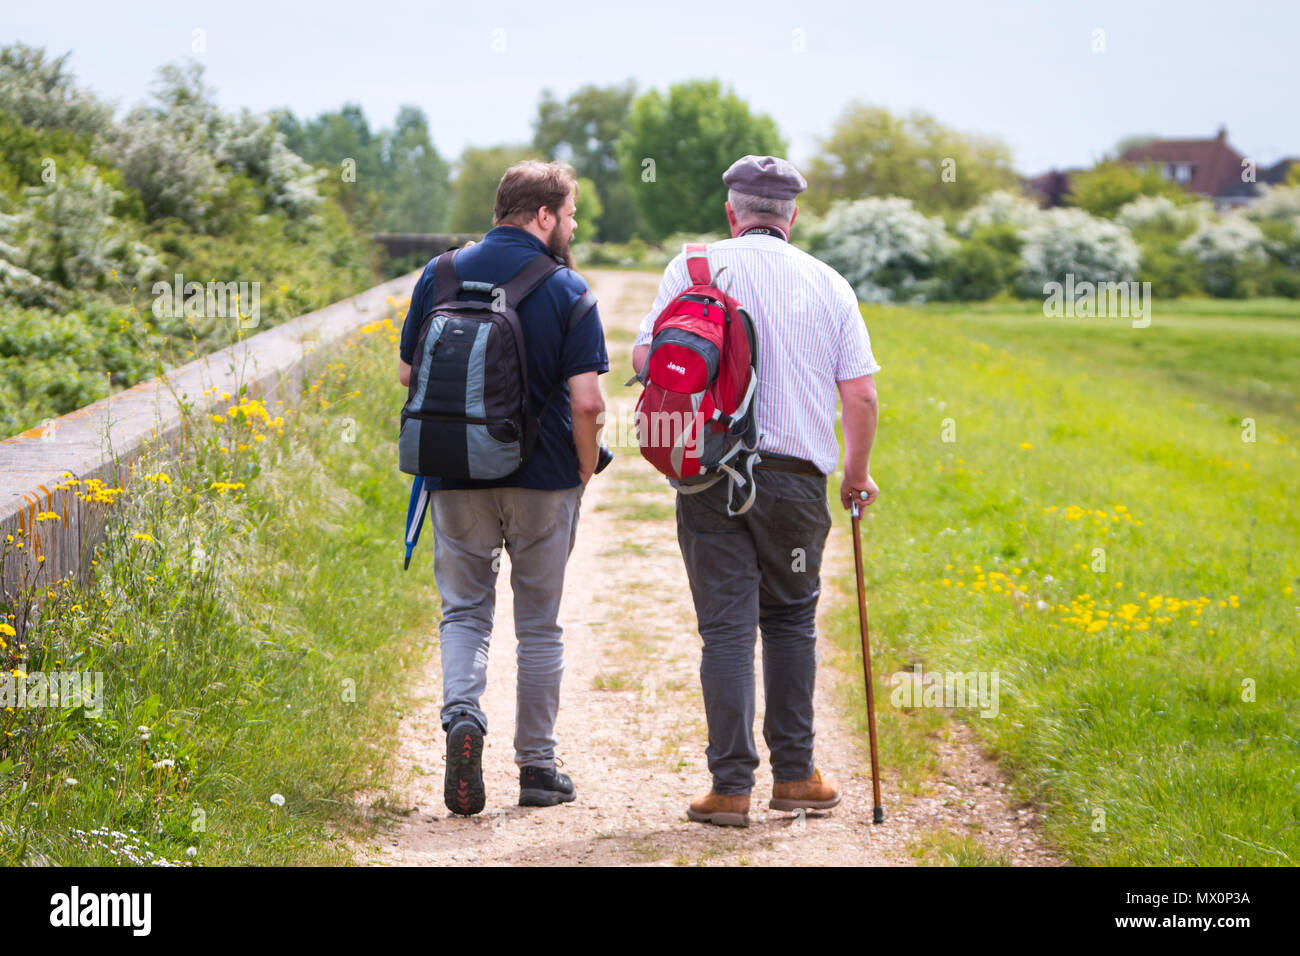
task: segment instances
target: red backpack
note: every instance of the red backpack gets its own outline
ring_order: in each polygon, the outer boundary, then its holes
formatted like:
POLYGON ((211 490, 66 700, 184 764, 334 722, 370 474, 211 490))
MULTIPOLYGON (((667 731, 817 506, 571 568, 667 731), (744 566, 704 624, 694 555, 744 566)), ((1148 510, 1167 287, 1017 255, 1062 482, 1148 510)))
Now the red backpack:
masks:
POLYGON ((706 244, 690 243, 684 248, 691 284, 666 306, 654 322, 650 350, 638 379, 645 385, 635 409, 640 452, 682 493, 700 492, 725 477, 729 483, 727 515, 740 515, 752 506, 755 494, 753 467, 759 460, 754 398, 758 381, 758 341, 754 322, 742 306, 717 287, 709 268, 706 244), (737 488, 742 489, 743 501, 733 508, 737 488))

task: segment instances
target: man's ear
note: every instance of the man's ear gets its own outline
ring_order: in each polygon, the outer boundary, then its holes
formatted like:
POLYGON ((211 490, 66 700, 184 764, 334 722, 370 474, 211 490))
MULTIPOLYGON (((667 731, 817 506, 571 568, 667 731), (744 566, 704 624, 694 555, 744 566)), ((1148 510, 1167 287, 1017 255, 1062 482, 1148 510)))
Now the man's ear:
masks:
POLYGON ((724 201, 724 205, 729 226, 733 228, 737 225, 737 220, 729 201, 724 201))
POLYGON ((792 215, 790 223, 791 228, 797 218, 799 211, 798 205, 796 206, 792 215))

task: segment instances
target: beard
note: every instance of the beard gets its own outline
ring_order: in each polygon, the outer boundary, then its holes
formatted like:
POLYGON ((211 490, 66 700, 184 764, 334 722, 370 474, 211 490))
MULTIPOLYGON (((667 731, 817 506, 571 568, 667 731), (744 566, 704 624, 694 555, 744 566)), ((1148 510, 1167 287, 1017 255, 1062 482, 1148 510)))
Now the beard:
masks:
POLYGON ((563 238, 558 221, 545 242, 549 252, 565 264, 570 270, 575 268, 569 241, 563 238))

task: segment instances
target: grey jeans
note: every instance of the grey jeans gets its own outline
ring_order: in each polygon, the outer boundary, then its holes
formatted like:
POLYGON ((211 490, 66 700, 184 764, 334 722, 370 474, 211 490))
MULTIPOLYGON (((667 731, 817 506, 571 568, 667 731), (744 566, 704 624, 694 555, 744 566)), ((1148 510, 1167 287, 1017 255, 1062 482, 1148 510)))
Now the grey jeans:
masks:
POLYGON ((564 663, 560 628, 557 621, 567 559, 574 545, 583 485, 556 491, 516 488, 442 490, 433 494, 432 510, 435 533, 435 577, 442 603, 440 635, 444 701, 441 714, 444 731, 460 716, 472 718, 486 734, 487 720, 479 700, 486 688, 488 651, 494 619, 497 571, 502 547, 510 555, 517 652, 515 759, 520 766, 554 767, 556 741, 554 730, 564 663))
POLYGON ((752 732, 755 713, 754 654, 756 631, 762 631, 765 702, 764 737, 770 752, 774 779, 778 782, 801 780, 813 774, 813 694, 816 666, 816 611, 820 587, 820 564, 831 523, 826 478, 762 470, 754 472, 758 488, 752 508, 740 517, 727 517, 725 480, 695 494, 678 494, 676 505, 678 537, 691 588, 703 644, 700 671, 708 728, 707 760, 716 794, 749 794, 758 760, 752 732))

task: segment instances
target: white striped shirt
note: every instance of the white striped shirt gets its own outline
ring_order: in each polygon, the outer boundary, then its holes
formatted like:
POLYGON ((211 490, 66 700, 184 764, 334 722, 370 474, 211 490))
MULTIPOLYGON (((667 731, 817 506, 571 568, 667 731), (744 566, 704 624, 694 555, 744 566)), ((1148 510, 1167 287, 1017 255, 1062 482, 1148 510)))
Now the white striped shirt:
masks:
MULTIPOLYGON (((852 287, 834 269, 778 237, 759 233, 710 243, 707 253, 712 277, 753 317, 759 339, 759 365, 756 409, 761 449, 811 460, 825 475, 835 471, 840 460, 835 430, 838 392, 835 383, 874 374, 880 370, 871 352, 869 336, 852 287)), ((671 300, 691 285, 684 253, 679 253, 667 266, 653 306, 643 320, 634 345, 649 345, 655 319, 671 300)))

